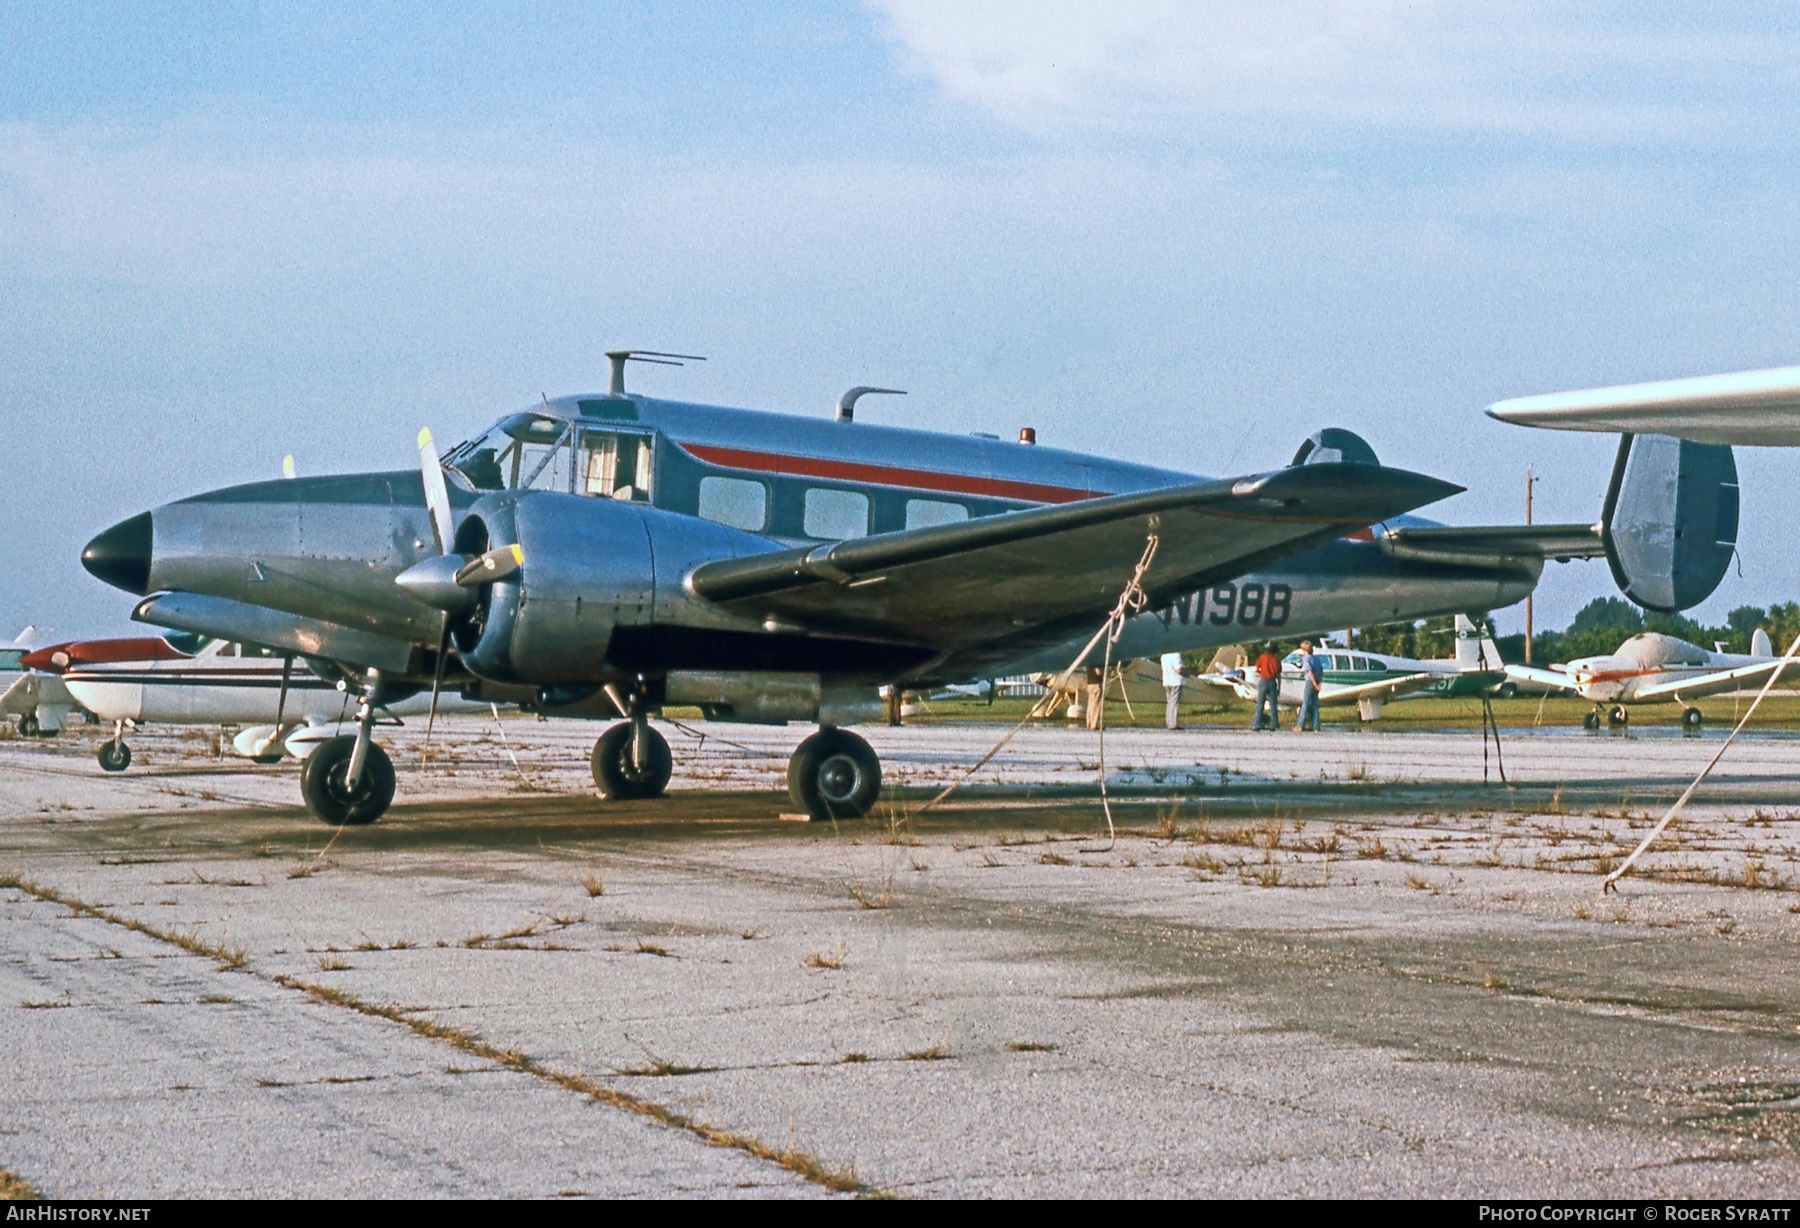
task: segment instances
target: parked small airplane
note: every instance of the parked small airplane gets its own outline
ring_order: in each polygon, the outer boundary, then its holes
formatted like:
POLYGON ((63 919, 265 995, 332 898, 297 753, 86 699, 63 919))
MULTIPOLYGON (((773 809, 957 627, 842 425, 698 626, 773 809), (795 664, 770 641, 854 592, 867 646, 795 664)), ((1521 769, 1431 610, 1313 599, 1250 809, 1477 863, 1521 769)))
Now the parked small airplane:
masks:
POLYGON ((1690 701, 1708 695, 1761 689, 1774 671, 1782 670, 1778 682, 1800 677, 1800 661, 1782 668, 1784 659, 1775 655, 1767 632, 1759 628, 1754 634, 1749 655, 1711 651, 1669 635, 1646 631, 1628 637, 1614 653, 1579 659, 1545 669, 1515 664, 1506 666, 1507 676, 1589 699, 1596 705, 1583 721, 1588 729, 1598 729, 1603 713, 1610 727, 1621 728, 1629 723, 1628 705, 1657 702, 1683 703, 1682 725, 1693 730, 1704 724, 1703 714, 1690 701))
MULTIPOLYGON (((304 760, 350 711, 350 697, 335 684, 315 676, 307 667, 271 649, 173 631, 162 636, 73 641, 46 646, 24 655, 24 663, 61 687, 80 704, 114 727, 114 737, 98 747, 97 760, 109 772, 125 771, 133 758, 124 738, 126 728, 147 724, 243 726, 232 742, 236 752, 259 763, 276 763, 287 753, 304 760)), ((427 699, 419 694, 383 706, 387 718, 426 714, 427 699)), ((448 696, 441 699, 440 710, 487 711, 486 707, 448 696)))
POLYGON ((625 363, 665 356, 615 350, 608 394, 557 398, 510 416, 441 457, 423 431, 417 471, 302 477, 214 490, 137 514, 95 537, 81 557, 95 577, 142 596, 135 619, 301 655, 319 676, 342 680, 358 698, 357 733, 326 741, 308 758, 301 789, 313 813, 332 823, 373 821, 392 801, 393 764, 370 736, 376 712, 406 696, 451 685, 471 698, 515 700, 551 715, 625 718, 597 739, 590 764, 603 794, 620 799, 659 796, 671 776, 670 748, 647 720, 664 705, 699 705, 711 719, 819 722, 790 760, 790 792, 815 817, 864 815, 879 793, 880 765, 869 744, 839 726, 881 717, 880 685, 919 689, 1065 666, 1139 571, 1150 614, 1133 620, 1114 658, 1284 634, 1510 604, 1532 590, 1545 559, 1599 554, 1615 535, 1611 524, 1455 529, 1396 518, 1460 488, 1384 465, 1350 432, 1322 431, 1283 469, 1218 480, 1038 446, 1029 430, 1017 442, 855 423, 856 388, 841 398, 836 422, 655 399, 625 392, 625 363))
MULTIPOLYGON (((1479 626, 1466 616, 1456 616, 1456 656, 1443 659, 1413 659, 1328 644, 1315 648, 1315 655, 1325 658, 1323 685, 1320 690, 1320 705, 1356 703, 1363 722, 1379 720, 1385 703, 1411 698, 1477 696, 1493 690, 1507 679, 1505 667, 1485 625, 1479 626)), ((1303 677, 1302 654, 1296 649, 1283 660, 1278 704, 1297 709, 1302 701, 1303 677)), ((1254 702, 1258 688, 1249 668, 1213 671, 1201 676, 1208 682, 1229 689, 1254 702)))
POLYGON ((60 732, 68 716, 78 705, 57 677, 34 668, 24 660, 47 637, 36 628, 28 626, 11 644, 0 648, 0 682, 5 683, 5 690, 0 695, 0 714, 16 717, 16 730, 23 737, 54 737, 60 732))

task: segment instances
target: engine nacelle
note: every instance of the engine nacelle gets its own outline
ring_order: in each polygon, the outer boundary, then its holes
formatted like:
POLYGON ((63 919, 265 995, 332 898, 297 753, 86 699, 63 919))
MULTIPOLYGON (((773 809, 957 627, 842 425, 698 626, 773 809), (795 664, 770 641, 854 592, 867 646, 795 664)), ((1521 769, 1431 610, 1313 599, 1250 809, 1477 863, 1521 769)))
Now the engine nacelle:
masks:
POLYGON ((598 681, 608 676, 606 653, 615 627, 650 620, 657 573, 641 507, 625 503, 544 492, 508 492, 480 499, 460 523, 456 539, 457 553, 475 555, 498 546, 519 545, 525 562, 512 576, 481 586, 475 607, 457 619, 452 631, 466 667, 483 679, 513 683, 598 681))

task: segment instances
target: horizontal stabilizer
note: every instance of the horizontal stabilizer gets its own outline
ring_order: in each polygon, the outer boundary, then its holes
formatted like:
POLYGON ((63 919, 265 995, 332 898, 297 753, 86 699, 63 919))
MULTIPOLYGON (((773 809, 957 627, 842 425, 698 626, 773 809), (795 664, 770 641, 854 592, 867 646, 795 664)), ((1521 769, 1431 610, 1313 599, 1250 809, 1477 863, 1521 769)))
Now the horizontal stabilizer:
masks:
POLYGON ((1394 557, 1433 562, 1485 566, 1512 560, 1567 560, 1603 557, 1606 552, 1599 524, 1551 524, 1547 525, 1376 527, 1373 535, 1383 550, 1394 557))

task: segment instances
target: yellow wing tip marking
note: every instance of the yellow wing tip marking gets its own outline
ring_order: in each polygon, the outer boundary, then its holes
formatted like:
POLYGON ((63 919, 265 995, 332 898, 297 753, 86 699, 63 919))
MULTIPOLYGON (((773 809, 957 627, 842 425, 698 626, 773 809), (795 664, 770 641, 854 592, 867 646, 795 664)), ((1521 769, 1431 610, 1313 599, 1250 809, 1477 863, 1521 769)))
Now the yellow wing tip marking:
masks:
POLYGON ((521 566, 523 562, 523 554, 522 547, 518 544, 513 544, 510 548, 514 563, 521 566))
POLYGON ((423 449, 431 445, 432 441, 432 436, 429 428, 423 428, 419 433, 417 439, 419 448, 423 449))

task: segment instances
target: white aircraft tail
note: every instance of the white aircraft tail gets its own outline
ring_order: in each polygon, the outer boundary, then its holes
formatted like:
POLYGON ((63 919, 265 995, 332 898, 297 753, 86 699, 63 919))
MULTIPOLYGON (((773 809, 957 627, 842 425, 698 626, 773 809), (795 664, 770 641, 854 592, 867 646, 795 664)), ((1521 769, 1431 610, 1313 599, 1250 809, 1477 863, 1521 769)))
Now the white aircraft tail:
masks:
POLYGON ((1758 627, 1753 633, 1751 640, 1750 655, 1760 657, 1774 657, 1773 646, 1769 634, 1765 629, 1758 627))
POLYGON ((1485 622, 1478 624, 1462 613, 1455 616, 1456 647, 1455 660, 1459 672, 1470 672, 1484 670, 1500 670, 1504 668, 1498 650, 1491 637, 1490 625, 1485 622))

